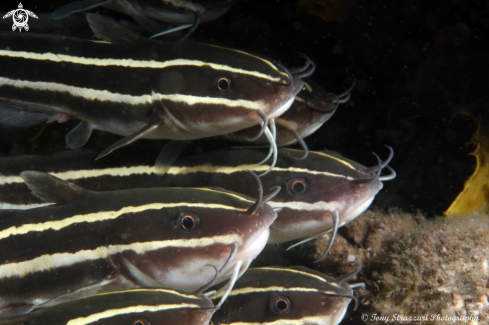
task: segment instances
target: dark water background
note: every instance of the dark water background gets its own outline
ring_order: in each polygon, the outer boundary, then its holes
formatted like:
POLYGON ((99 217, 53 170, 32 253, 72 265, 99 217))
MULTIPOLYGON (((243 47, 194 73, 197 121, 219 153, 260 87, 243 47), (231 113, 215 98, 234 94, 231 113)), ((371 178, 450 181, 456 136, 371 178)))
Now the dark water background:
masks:
MULTIPOLYGON (((475 159, 467 155, 474 147, 466 145, 476 128, 478 119, 488 119, 488 63, 489 45, 487 36, 489 1, 466 0, 456 1, 395 1, 381 0, 357 1, 343 22, 325 21, 311 13, 298 12, 298 2, 289 0, 271 1, 249 1, 237 2, 226 15, 215 21, 201 25, 193 35, 193 39, 256 51, 280 60, 290 66, 297 66, 303 63, 297 56, 296 51, 304 52, 318 64, 313 79, 330 92, 339 93, 351 85, 354 75, 356 83, 349 103, 340 107, 330 121, 306 140, 311 150, 328 149, 338 151, 347 157, 369 166, 377 164, 372 151, 385 158, 388 153, 384 145, 392 146, 396 152, 391 165, 399 175, 394 181, 388 182, 372 205, 379 208, 399 207, 406 211, 421 211, 429 216, 442 214, 461 190, 465 180, 473 171, 475 159)), ((64 149, 64 136, 77 122, 71 121, 63 125, 49 125, 35 141, 27 140, 37 134, 41 127, 19 132, 0 132, 0 156, 33 152, 37 153, 64 149)), ((24 8, 39 13, 51 10, 70 1, 30 1, 23 1, 24 8)), ((116 136, 95 132, 87 146, 103 149, 114 141, 116 136)), ((90 38, 90 31, 85 27, 68 26, 58 29, 58 33, 90 38)), ((211 140, 201 142, 204 150, 232 145, 228 142, 211 140)), ((18 1, 1 1, 0 11, 7 11, 17 8, 18 1)), ((154 148, 161 146, 161 141, 142 140, 133 145, 154 148)), ((30 19, 30 33, 35 32, 40 20, 30 19)), ((2 30, 9 32, 12 21, 2 21, 2 30)), ((100 13, 110 13, 105 8, 100 13)))
MULTIPOLYGON (((380 209, 396 207, 413 212, 420 210, 428 216, 441 215, 462 189, 464 182, 473 171, 475 159, 468 155, 475 147, 466 145, 476 129, 478 119, 488 121, 489 84, 487 76, 489 65, 488 19, 489 1, 467 0, 454 1, 440 0, 422 1, 360 0, 353 4, 351 11, 343 22, 325 21, 311 13, 298 12, 298 2, 290 0, 270 1, 237 1, 226 15, 215 21, 201 25, 191 39, 255 51, 280 60, 289 66, 303 65, 295 52, 302 51, 318 64, 313 79, 329 92, 342 93, 356 79, 356 85, 347 104, 340 107, 330 121, 305 141, 311 150, 331 149, 368 166, 376 165, 372 150, 385 158, 388 152, 384 145, 392 146, 396 152, 391 165, 397 172, 397 179, 387 182, 372 205, 380 209)), ((42 126, 19 132, 0 131, 0 156, 20 154, 48 152, 65 149, 64 136, 79 122, 71 121, 64 124, 51 124, 42 131, 42 126)), ((283 264, 283 247, 271 244, 253 265, 283 264)), ((311 245, 304 245, 287 256, 287 264, 303 264, 314 267, 310 258, 311 245)), ((52 10, 70 1, 30 1, 23 1, 24 8, 39 13, 52 10)), ((91 37, 91 31, 79 21, 71 25, 54 29, 56 33, 81 37, 91 37)), ((117 140, 117 136, 95 131, 87 146, 102 150, 117 140)), ((199 145, 204 151, 233 145, 225 140, 202 140, 199 145)), ((133 146, 145 148, 160 148, 165 141, 139 140, 133 146)), ((19 1, 1 1, 0 11, 7 11, 17 8, 19 1)), ((30 18, 30 34, 41 28, 41 21, 30 18)), ((343 323, 360 323, 359 314, 350 313, 343 323)), ((1 31, 10 32, 11 19, 0 22, 1 31)), ((122 17, 101 8, 101 13, 122 17)))

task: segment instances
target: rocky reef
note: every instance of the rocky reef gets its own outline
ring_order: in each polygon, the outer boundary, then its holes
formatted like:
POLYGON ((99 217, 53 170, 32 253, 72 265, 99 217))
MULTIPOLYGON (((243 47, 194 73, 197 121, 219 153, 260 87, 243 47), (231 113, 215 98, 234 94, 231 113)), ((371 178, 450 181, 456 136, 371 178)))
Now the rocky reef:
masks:
MULTIPOLYGON (((354 269, 353 262, 362 262, 363 268, 356 281, 365 283, 365 289, 356 291, 362 305, 357 313, 361 313, 366 324, 392 323, 403 324, 489 324, 488 282, 489 278, 489 216, 485 214, 473 214, 451 219, 444 217, 429 219, 420 214, 414 215, 392 210, 388 213, 367 212, 348 225, 342 228, 329 255, 320 264, 320 271, 332 276, 338 276, 354 269)), ((315 243, 316 253, 318 257, 331 240, 325 236, 315 243)))

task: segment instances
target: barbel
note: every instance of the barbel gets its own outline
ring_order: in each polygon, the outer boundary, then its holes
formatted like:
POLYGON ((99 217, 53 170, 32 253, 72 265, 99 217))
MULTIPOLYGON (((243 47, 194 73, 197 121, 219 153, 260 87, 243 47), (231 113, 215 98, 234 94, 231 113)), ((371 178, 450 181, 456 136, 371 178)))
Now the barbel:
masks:
MULTIPOLYGON (((315 132, 326 122, 332 117, 339 105, 347 102, 350 98, 350 93, 354 87, 356 82, 346 91, 338 95, 333 94, 326 91, 319 85, 309 78, 303 79, 304 85, 302 91, 297 94, 294 102, 288 110, 279 117, 275 118, 275 122, 277 131, 276 138, 276 142, 278 147, 288 146, 297 143, 301 146, 304 151, 304 155, 296 158, 301 159, 307 158, 308 148, 303 139, 315 132)), ((256 126, 224 136, 231 140, 243 142, 250 142, 250 135, 258 133, 259 127, 256 126)), ((251 139, 257 143, 268 143, 267 137, 261 136, 251 139)))
POLYGON ((265 246, 269 236, 269 227, 276 218, 276 212, 267 204, 263 202, 261 190, 257 201, 233 192, 212 188, 156 188, 98 192, 89 191, 45 173, 31 171, 20 174, 36 197, 56 205, 27 210, 4 210, 0 212, 0 309, 15 305, 38 304, 85 286, 103 287, 128 284, 142 286, 171 288, 191 292, 200 288, 215 277, 215 283, 219 283, 230 277, 236 265, 240 266, 238 271, 242 273, 265 246), (209 265, 218 269, 217 277, 209 265), (255 202, 262 202, 258 207, 255 202))
MULTIPOLYGON (((321 273, 302 266, 288 267, 275 267, 251 268, 238 280, 222 306, 214 315, 212 319, 213 324, 228 325, 261 324, 303 325, 310 324, 333 325, 339 324, 343 318, 351 300, 359 301, 353 296, 353 289, 342 279, 334 279, 321 273)), ((218 299, 223 294, 215 294, 211 299, 218 299)))
MULTIPOLYGON (((264 153, 257 149, 225 150, 196 155, 179 156, 181 148, 168 146, 171 150, 165 153, 164 157, 171 157, 175 159, 154 167, 153 162, 157 153, 128 148, 103 161, 92 161, 97 152, 89 151, 57 153, 53 155, 13 157, 0 159, 0 170, 3 174, 0 178, 0 205, 4 208, 14 208, 25 209, 42 203, 24 188, 23 181, 18 175, 22 170, 29 168, 52 173, 57 176, 90 189, 105 190, 122 189, 134 187, 185 186, 218 186, 232 191, 241 192, 249 196, 256 196, 256 185, 250 182, 246 168, 258 173, 268 170, 268 165, 257 166, 255 163, 264 153), (176 155, 170 151, 177 151, 176 155)), ((336 153, 327 151, 313 152, 304 160, 298 160, 291 157, 302 155, 300 150, 281 149, 276 167, 267 175, 261 178, 264 189, 280 186, 284 189, 268 202, 273 208, 281 208, 276 221, 271 225, 269 243, 280 243, 294 240, 315 238, 333 229, 334 214, 339 213, 338 228, 349 223, 369 207, 375 196, 384 187, 382 182, 395 178, 395 173, 377 177, 392 159, 393 151, 382 165, 369 168, 363 166, 336 153)))
POLYGON ((192 34, 200 23, 208 22, 216 19, 223 15, 236 0, 214 0, 208 1, 176 0, 167 0, 163 1, 151 0, 86 0, 82 1, 76 1, 60 7, 55 10, 52 14, 52 18, 56 20, 62 19, 74 13, 87 11, 99 7, 105 7, 130 16, 134 18, 140 25, 151 32, 158 33, 169 28, 161 22, 164 22, 179 26, 174 31, 185 28, 191 28, 181 40, 185 39, 192 34))
POLYGON ((89 41, 72 38, 41 35, 19 35, 11 33, 2 34, 2 43, 0 47, 0 64, 4 67, 0 73, 0 127, 24 128, 35 125, 47 120, 63 122, 71 118, 80 119, 81 123, 67 134, 66 143, 72 149, 79 148, 87 142, 93 130, 100 130, 126 136, 102 152, 97 158, 107 155, 116 149, 142 138, 183 140, 204 138, 234 132, 263 122, 262 115, 272 118, 280 115, 287 110, 302 87, 302 81, 281 70, 277 64, 265 58, 237 50, 210 45, 185 43, 172 43, 143 40, 114 21, 91 14, 86 14, 91 26, 97 36, 106 41, 89 41))
POLYGON ((159 324, 190 325, 207 325, 216 309, 211 300, 206 296, 185 293, 167 289, 156 289, 141 288, 95 294, 77 298, 72 298, 67 295, 37 306, 32 306, 28 313, 12 316, 0 316, 0 325, 42 324, 59 325, 87 325, 91 324, 106 325, 155 325, 159 324))

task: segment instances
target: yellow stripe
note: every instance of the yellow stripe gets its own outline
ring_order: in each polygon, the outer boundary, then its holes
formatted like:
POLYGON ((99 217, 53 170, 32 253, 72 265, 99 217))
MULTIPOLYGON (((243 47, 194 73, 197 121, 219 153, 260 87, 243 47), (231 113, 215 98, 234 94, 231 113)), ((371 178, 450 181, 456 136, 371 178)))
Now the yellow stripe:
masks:
POLYGON ((236 243, 241 246, 241 237, 235 234, 191 239, 181 239, 135 243, 124 245, 114 245, 102 246, 92 250, 84 250, 73 253, 58 253, 50 255, 48 254, 37 257, 31 260, 16 263, 12 263, 0 265, 0 279, 12 277, 22 277, 37 272, 47 271, 56 268, 68 266, 78 263, 100 259, 105 259, 109 256, 128 251, 133 251, 137 254, 143 254, 149 251, 173 247, 185 248, 202 247, 210 246, 218 244, 227 246, 236 243))
POLYGON ((256 102, 240 99, 232 100, 219 97, 200 97, 188 95, 174 94, 168 95, 156 94, 156 98, 162 100, 169 100, 173 102, 182 102, 191 105, 201 104, 210 105, 223 105, 229 107, 245 107, 249 109, 256 110, 261 110, 265 107, 265 103, 261 101, 256 102))
POLYGON ((170 294, 175 295, 189 299, 201 300, 202 298, 196 296, 191 294, 186 294, 173 290, 170 289, 156 288, 147 289, 143 288, 139 288, 135 289, 130 289, 126 290, 114 291, 99 293, 94 295, 82 297, 76 299, 89 299, 95 296, 102 296, 119 294, 123 294, 136 292, 149 293, 151 294, 155 292, 162 293, 166 293, 170 294))
MULTIPOLYGON (((344 207, 336 201, 327 202, 323 201, 317 201, 313 203, 301 202, 302 201, 283 202, 269 201, 266 203, 273 208, 278 207, 286 209, 306 211, 335 211, 344 207)), ((23 210, 52 205, 53 203, 34 204, 14 205, 9 204, 5 203, 0 203, 0 209, 16 209, 23 210)), ((254 201, 246 200, 241 197, 241 200, 251 203, 255 203, 254 201)), ((237 195, 229 195, 233 196, 238 197, 237 195)), ((215 191, 221 193, 221 192, 215 191)), ((0 234, 1 237, 1 231, 0 234)))
MULTIPOLYGON (((231 51, 245 55, 261 61, 266 64, 277 72, 281 74, 283 76, 288 78, 288 74, 285 73, 280 71, 275 64, 274 64, 268 60, 265 59, 249 53, 235 49, 222 47, 216 45, 206 44, 200 44, 203 45, 218 48, 231 51)), ((277 81, 281 79, 273 79, 277 81)))
MULTIPOLYGON (((248 287, 237 289, 232 290, 229 296, 234 296, 238 295, 251 293, 270 292, 270 291, 277 292, 307 292, 333 294, 337 294, 337 292, 332 291, 320 290, 315 288, 297 287, 268 286, 270 287, 248 287)), ((216 299, 221 297, 225 293, 223 292, 210 297, 212 299, 216 299)))
POLYGON ((337 201, 326 202, 324 201, 317 201, 313 203, 301 202, 302 201, 282 202, 269 201, 268 204, 273 208, 278 207, 283 208, 287 208, 292 210, 311 211, 337 211, 344 208, 344 204, 342 204, 337 201))
MULTIPOLYGON (((348 167, 353 170, 358 171, 355 167, 346 161, 339 158, 335 156, 326 154, 321 152, 313 151, 310 152, 310 153, 325 157, 335 160, 348 167)), ((295 150, 293 149, 288 149, 291 150, 295 150)))
POLYGON ((257 270, 274 271, 292 273, 304 275, 310 277, 316 278, 322 282, 328 282, 326 279, 318 275, 306 272, 288 268, 270 267, 262 267, 258 268, 254 268, 249 270, 257 270))
POLYGON ((23 89, 26 88, 41 91, 48 91, 69 93, 70 95, 83 98, 94 101, 111 102, 133 105, 148 104, 154 102, 155 98, 159 100, 168 100, 174 102, 181 102, 190 105, 200 104, 207 105, 221 105, 229 107, 244 107, 253 110, 263 110, 264 104, 260 101, 255 102, 239 99, 233 100, 215 97, 202 97, 178 94, 170 94, 166 95, 160 94, 154 94, 154 98, 151 94, 135 96, 125 94, 113 93, 106 90, 101 90, 71 86, 52 82, 48 82, 19 80, 0 77, 0 87, 5 85, 23 89))
MULTIPOLYGON (((128 68, 140 68, 163 69, 171 67, 190 66, 202 67, 207 66, 213 69, 246 75, 250 75, 272 81, 280 81, 280 78, 275 78, 269 75, 254 71, 240 69, 225 65, 197 60, 193 60, 179 59, 163 61, 147 60, 120 59, 106 58, 102 59, 96 58, 89 58, 73 56, 64 54, 49 53, 39 53, 20 51, 16 51, 0 50, 0 56, 5 56, 15 58, 56 62, 66 62, 83 65, 92 66, 118 66, 128 68)), ((241 53, 260 60, 266 63, 279 72, 276 67, 267 61, 244 52, 232 50, 235 52, 241 53)))
MULTIPOLYGON (((309 211, 335 211, 343 207, 341 204, 336 201, 329 202, 321 201, 317 201, 313 203, 302 202, 300 201, 284 202, 268 201, 267 203, 273 208, 277 207, 294 210, 309 211)), ((29 209, 51 205, 52 203, 35 204, 13 205, 5 203, 0 203, 0 209, 21 209, 19 210, 29 209)), ((242 201, 248 202, 252 204, 256 202, 241 198, 242 201)), ((237 195, 233 195, 229 193, 230 196, 240 197, 237 195)), ((0 230, 0 240, 2 237, 2 233, 0 230)), ((215 191, 218 193, 222 193, 224 192, 215 191)))
POLYGON ((13 226, 4 230, 0 231, 0 240, 10 236, 21 235, 31 232, 40 232, 51 229, 56 231, 74 224, 81 223, 89 223, 115 219, 125 214, 133 213, 137 213, 148 210, 157 210, 166 208, 183 207, 193 207, 230 210, 243 212, 248 209, 242 208, 238 208, 231 206, 219 204, 207 203, 177 202, 179 203, 154 203, 137 206, 128 206, 116 211, 104 211, 93 213, 77 215, 60 220, 43 222, 44 223, 30 224, 24 224, 18 227, 17 226, 13 226))
MULTIPOLYGON (((148 166, 134 166, 132 167, 112 168, 84 170, 76 170, 56 173, 52 171, 48 173, 65 180, 72 180, 105 176, 114 176, 125 177, 135 175, 156 173, 160 170, 156 167, 148 166)), ((206 165, 187 167, 178 167, 172 166, 166 173, 170 175, 183 175, 200 172, 207 173, 214 173, 231 174, 241 172, 247 169, 257 172, 265 171, 269 169, 269 165, 262 165, 258 166, 252 164, 248 165, 240 165, 235 167, 223 166, 204 166, 206 165)), ((274 167, 272 172, 306 173, 313 175, 320 175, 346 179, 350 181, 356 179, 352 177, 333 173, 310 170, 305 168, 298 168, 290 167, 288 168, 274 167)), ((19 183, 24 183, 23 179, 19 176, 6 176, 0 178, 0 185, 19 183)))
POLYGON ((185 308, 200 308, 200 306, 196 304, 189 304, 183 303, 181 304, 165 304, 153 306, 145 305, 132 306, 123 308, 106 310, 105 312, 96 313, 86 317, 80 317, 76 319, 69 320, 65 325, 85 325, 97 322, 102 319, 109 318, 115 316, 129 314, 134 313, 151 312, 155 312, 174 309, 185 308))
MULTIPOLYGON (((172 167, 168 170, 168 174, 177 175, 193 173, 200 172, 213 173, 217 173, 230 174, 238 172, 242 172, 247 169, 254 171, 265 171, 269 169, 269 165, 260 165, 258 166, 249 164, 251 165, 240 165, 236 167, 222 166, 204 166, 182 167, 172 167)), ((298 168, 292 167, 286 168, 278 167, 274 167, 272 172, 282 172, 301 173, 305 173, 313 175, 321 175, 334 177, 343 178, 350 180, 354 180, 354 178, 347 176, 326 172, 315 171, 304 168, 298 168)))

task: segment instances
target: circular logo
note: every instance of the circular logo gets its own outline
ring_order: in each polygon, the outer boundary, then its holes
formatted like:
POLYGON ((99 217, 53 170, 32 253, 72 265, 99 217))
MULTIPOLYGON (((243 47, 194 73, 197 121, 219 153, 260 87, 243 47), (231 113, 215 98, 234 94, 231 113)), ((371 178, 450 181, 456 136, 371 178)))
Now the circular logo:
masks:
POLYGON ((17 9, 13 15, 13 21, 15 25, 19 28, 22 28, 27 25, 28 20, 28 16, 26 11, 23 9, 17 9))
POLYGON ((37 19, 38 17, 32 12, 28 10, 23 9, 23 4, 19 2, 18 9, 12 10, 6 14, 2 17, 3 19, 7 18, 11 16, 13 20, 12 31, 19 30, 19 33, 24 28, 27 32, 29 29, 28 20, 29 16, 30 16, 37 19))

